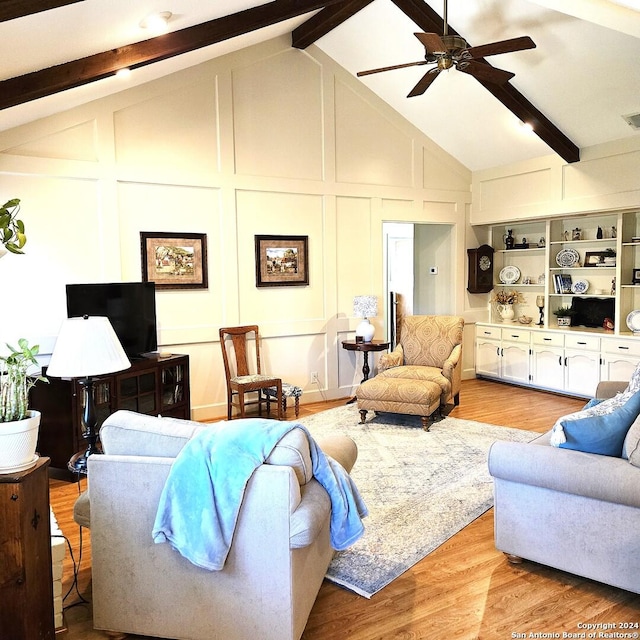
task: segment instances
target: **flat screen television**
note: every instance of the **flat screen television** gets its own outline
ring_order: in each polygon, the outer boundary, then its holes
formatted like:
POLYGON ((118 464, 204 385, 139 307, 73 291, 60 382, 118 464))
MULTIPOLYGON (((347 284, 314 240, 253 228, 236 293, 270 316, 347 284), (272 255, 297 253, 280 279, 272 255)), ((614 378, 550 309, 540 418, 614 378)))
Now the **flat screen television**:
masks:
POLYGON ((126 353, 129 358, 140 358, 143 354, 157 350, 155 282, 126 282, 118 283, 66 284, 67 312, 68 317, 97 316, 106 316, 110 321, 126 353))

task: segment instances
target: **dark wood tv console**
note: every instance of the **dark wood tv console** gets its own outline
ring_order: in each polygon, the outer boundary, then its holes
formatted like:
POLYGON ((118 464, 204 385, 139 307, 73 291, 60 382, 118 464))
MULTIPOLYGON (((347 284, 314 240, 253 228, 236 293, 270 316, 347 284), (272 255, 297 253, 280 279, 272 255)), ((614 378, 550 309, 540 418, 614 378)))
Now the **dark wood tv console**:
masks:
MULTIPOLYGON (((159 415, 190 419, 189 357, 185 355, 172 355, 164 357, 154 355, 133 360, 129 369, 102 377, 96 382, 94 395, 99 426, 113 412, 123 409, 151 415, 159 415)), ((67 463, 74 454, 86 448, 86 443, 82 436, 83 389, 75 380, 49 377, 49 383, 38 382, 30 393, 30 407, 42 413, 38 442, 38 453, 51 459, 49 476, 71 481, 78 477, 67 469, 67 463)), ((42 371, 46 377, 46 367, 42 371)))

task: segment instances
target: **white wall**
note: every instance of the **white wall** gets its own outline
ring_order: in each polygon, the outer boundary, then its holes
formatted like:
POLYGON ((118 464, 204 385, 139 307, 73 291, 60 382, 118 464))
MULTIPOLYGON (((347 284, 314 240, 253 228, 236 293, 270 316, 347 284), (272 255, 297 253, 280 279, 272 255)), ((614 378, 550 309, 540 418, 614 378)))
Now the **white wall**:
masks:
POLYGON ((456 313, 465 313, 467 211, 470 203, 471 173, 410 125, 313 46, 304 52, 290 48, 288 38, 279 38, 42 120, 0 133, 0 199, 21 198, 28 239, 25 257, 7 256, 0 264, 3 293, 0 314, 0 342, 23 336, 40 343, 50 353, 65 312, 64 283, 141 280, 140 231, 207 233, 209 289, 157 292, 159 339, 163 349, 191 355, 192 411, 196 420, 219 416, 225 413, 224 379, 217 331, 220 327, 253 322, 261 326, 265 367, 304 388, 303 402, 350 395, 362 375, 359 354, 341 349, 340 341, 351 336, 359 319, 351 317, 353 295, 368 293, 379 295, 378 333, 382 336, 385 314, 382 223, 388 221, 453 225, 450 267, 455 285, 450 308, 456 313), (309 287, 257 288, 255 284, 254 237, 257 233, 309 236, 309 287), (310 385, 309 371, 319 371, 320 388, 310 385))

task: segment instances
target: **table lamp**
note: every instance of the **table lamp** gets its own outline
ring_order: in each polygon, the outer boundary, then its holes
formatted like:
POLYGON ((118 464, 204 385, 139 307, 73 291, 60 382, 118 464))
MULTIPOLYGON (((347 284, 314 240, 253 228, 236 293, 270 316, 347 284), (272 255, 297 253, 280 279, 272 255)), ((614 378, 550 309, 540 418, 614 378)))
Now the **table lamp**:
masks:
POLYGON ((375 332, 375 327, 369 322, 368 318, 377 316, 377 297, 372 295, 354 296, 354 316, 364 318, 357 327, 355 333, 357 342, 359 337, 364 342, 371 342, 375 332))
POLYGON ((73 317, 65 320, 58 335, 47 371, 47 376, 65 378, 76 378, 84 390, 84 407, 82 419, 83 429, 83 437, 87 442, 87 449, 73 456, 68 464, 69 470, 81 474, 87 474, 87 458, 98 451, 96 444, 98 436, 96 429, 97 422, 94 397, 94 383, 100 376, 130 368, 131 364, 108 318, 104 317, 73 317))

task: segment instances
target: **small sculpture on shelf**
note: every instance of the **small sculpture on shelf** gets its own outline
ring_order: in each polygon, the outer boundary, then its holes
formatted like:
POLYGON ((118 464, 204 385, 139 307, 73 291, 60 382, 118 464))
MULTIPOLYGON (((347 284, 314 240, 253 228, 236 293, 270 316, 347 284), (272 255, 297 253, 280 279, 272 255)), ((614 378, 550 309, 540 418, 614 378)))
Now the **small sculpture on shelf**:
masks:
POLYGON ((615 226, 612 226, 611 229, 611 238, 617 238, 617 230, 615 226))
POLYGON ((515 239, 512 234, 513 234, 513 230, 509 229, 508 228, 507 233, 507 234, 504 238, 505 248, 508 250, 513 249, 515 244, 515 239))
POLYGON ((602 239, 603 237, 603 231, 601 227, 599 225, 597 228, 596 238, 598 239, 602 239))
POLYGON ((581 229, 579 228, 575 228, 572 232, 572 240, 577 241, 581 240, 581 229))

